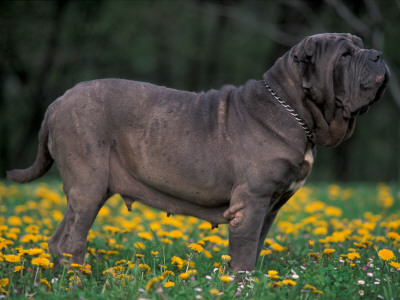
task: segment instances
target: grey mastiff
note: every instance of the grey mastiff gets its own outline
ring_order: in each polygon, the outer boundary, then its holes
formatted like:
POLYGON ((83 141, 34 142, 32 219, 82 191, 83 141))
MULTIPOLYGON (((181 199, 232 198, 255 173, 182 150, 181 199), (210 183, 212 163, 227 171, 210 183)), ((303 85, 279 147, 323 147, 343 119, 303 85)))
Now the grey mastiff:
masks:
POLYGON ((263 76, 263 80, 251 80, 239 87, 228 86, 202 93, 180 91, 147 83, 116 79, 95 80, 78 84, 50 105, 45 115, 39 135, 39 146, 36 162, 26 170, 11 170, 7 177, 16 182, 29 182, 43 175, 56 160, 68 201, 67 213, 49 241, 49 249, 63 263, 61 253, 72 253, 72 263, 82 263, 85 255, 87 234, 101 207, 112 194, 120 193, 130 211, 133 202, 138 201, 173 214, 191 215, 208 221, 215 225, 229 222, 229 254, 232 258, 230 266, 233 271, 253 270, 267 234, 279 210, 304 182, 310 172, 313 163, 315 145, 335 146, 352 135, 356 117, 367 110, 371 104, 379 99, 389 79, 389 72, 380 51, 364 49, 360 38, 347 34, 320 34, 306 38, 279 59, 263 76))

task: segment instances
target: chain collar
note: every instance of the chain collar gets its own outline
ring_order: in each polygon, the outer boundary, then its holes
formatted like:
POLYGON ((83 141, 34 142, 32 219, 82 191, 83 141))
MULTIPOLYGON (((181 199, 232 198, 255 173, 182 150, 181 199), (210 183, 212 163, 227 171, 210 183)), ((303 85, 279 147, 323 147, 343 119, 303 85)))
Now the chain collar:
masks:
POLYGON ((310 130, 306 124, 300 116, 295 112, 293 108, 278 96, 277 95, 267 83, 265 79, 264 78, 264 83, 267 89, 278 102, 294 117, 301 126, 305 132, 308 139, 312 142, 312 135, 310 130))

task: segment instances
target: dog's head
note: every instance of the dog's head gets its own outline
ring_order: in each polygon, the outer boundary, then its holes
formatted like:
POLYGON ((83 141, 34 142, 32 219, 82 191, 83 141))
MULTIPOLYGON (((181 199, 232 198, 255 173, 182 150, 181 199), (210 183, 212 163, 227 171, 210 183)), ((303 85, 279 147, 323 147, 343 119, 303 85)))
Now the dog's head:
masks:
POLYGON ((383 59, 382 53, 376 50, 365 49, 360 38, 350 34, 333 34, 320 34, 308 37, 292 49, 290 54, 299 71, 306 102, 313 114, 318 129, 324 127, 318 118, 323 118, 330 130, 328 134, 325 129, 315 133, 317 143, 327 146, 335 146, 352 134, 355 122, 355 117, 367 111, 372 103, 376 102, 381 97, 390 77, 389 69, 383 59))

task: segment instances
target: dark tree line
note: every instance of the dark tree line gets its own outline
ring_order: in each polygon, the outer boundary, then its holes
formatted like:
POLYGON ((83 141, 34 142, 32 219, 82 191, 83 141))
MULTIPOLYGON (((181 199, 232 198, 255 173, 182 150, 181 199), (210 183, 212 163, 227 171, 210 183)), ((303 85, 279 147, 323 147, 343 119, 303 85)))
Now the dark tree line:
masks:
POLYGON ((218 88, 227 83, 239 85, 251 78, 259 78, 273 64, 276 59, 307 35, 323 32, 349 32, 361 36, 367 47, 382 50, 391 70, 392 82, 381 103, 375 104, 370 113, 359 118, 354 137, 335 149, 318 148, 318 156, 312 175, 314 180, 398 180, 400 176, 400 88, 396 74, 400 67, 400 56, 398 52, 400 37, 400 0, 342 0, 224 1, 76 1, 60 0, 55 1, 4 1, 0 3, 0 177, 4 176, 6 169, 29 166, 36 154, 37 135, 45 110, 50 103, 78 82, 97 78, 114 77, 146 81, 175 88, 196 91, 218 88))

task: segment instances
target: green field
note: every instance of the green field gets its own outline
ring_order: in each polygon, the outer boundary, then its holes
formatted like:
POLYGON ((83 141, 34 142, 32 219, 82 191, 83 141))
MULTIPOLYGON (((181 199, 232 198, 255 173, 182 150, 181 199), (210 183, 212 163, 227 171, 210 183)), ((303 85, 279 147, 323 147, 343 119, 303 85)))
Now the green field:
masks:
POLYGON ((119 195, 110 198, 100 212, 88 238, 88 249, 84 265, 72 265, 70 269, 62 268, 55 272, 52 267, 47 241, 62 218, 67 204, 59 181, 25 185, 11 185, 0 181, 0 295, 12 298, 53 299, 59 298, 78 299, 234 299, 246 298, 253 299, 400 299, 400 186, 355 184, 351 185, 322 184, 305 186, 284 206, 267 238, 255 271, 250 274, 243 274, 240 281, 227 267, 228 226, 224 225, 212 230, 210 224, 192 217, 173 216, 167 217, 166 213, 154 210, 137 203, 133 205, 132 212, 128 212, 119 195))

